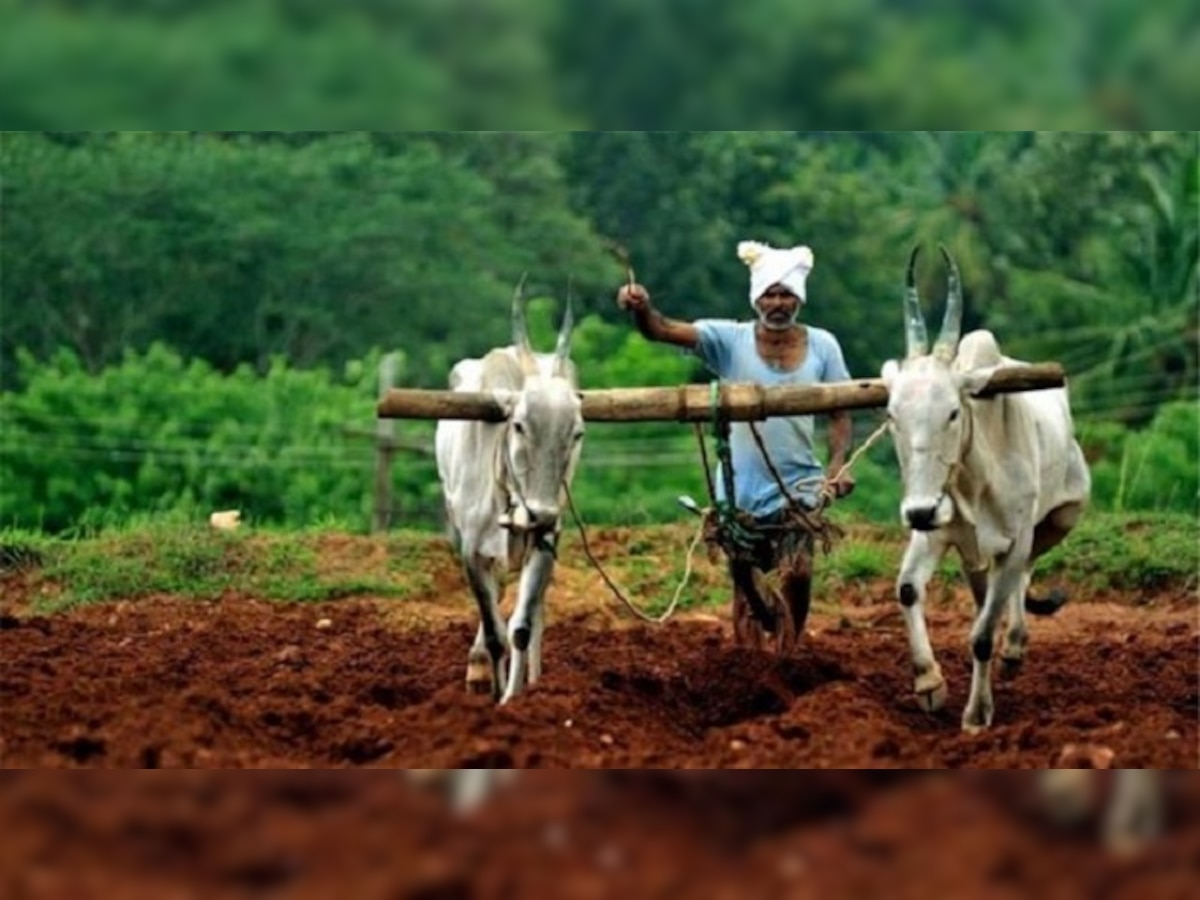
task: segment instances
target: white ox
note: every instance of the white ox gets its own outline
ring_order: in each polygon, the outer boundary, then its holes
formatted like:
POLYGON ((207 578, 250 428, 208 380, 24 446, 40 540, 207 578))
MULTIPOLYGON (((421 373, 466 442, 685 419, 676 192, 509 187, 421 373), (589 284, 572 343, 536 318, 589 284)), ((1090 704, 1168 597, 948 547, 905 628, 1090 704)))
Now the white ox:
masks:
POLYGON ((507 414, 503 422, 441 420, 436 431, 436 456, 450 530, 480 612, 480 626, 467 660, 467 689, 491 692, 494 700, 506 703, 541 676, 545 589, 552 573, 564 491, 570 485, 581 449, 584 428, 574 366, 570 359, 571 307, 568 299, 554 354, 534 354, 529 344, 520 285, 513 297, 513 345, 492 350, 481 359, 465 359, 454 365, 450 377, 451 390, 493 393, 507 414), (520 568, 517 602, 506 629, 500 606, 506 574, 520 568), (503 660, 509 656, 507 679, 503 660))
POLYGON ((888 388, 888 419, 903 478, 902 519, 912 530, 897 582, 915 673, 915 690, 924 708, 933 712, 946 702, 945 682, 930 645, 923 608, 927 583, 950 546, 958 550, 975 600, 976 616, 970 635, 973 665, 970 695, 962 717, 962 728, 973 733, 991 725, 994 711, 991 676, 994 637, 1002 612, 1008 615, 1001 657, 1007 671, 1019 668, 1027 645, 1026 610, 1040 615, 1055 612, 1065 598, 1038 601, 1028 595, 1033 562, 1069 534, 1087 505, 1091 475, 1075 437, 1066 388, 1003 394, 988 398, 978 396, 998 366, 1018 363, 1002 355, 994 335, 977 330, 960 339, 962 296, 958 269, 945 247, 949 286, 942 330, 930 354, 913 274, 919 247, 909 259, 905 297, 907 356, 902 362, 888 360, 880 373, 888 388))

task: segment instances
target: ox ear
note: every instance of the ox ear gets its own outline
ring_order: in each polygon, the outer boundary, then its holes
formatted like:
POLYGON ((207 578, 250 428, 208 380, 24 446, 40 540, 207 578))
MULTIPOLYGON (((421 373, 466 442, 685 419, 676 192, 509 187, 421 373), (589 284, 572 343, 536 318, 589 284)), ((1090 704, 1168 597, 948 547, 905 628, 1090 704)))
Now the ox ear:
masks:
POLYGON ((900 370, 900 365, 895 359, 889 359, 883 365, 881 369, 881 378, 884 382, 886 387, 890 388, 900 370))
POLYGON ((959 391, 973 397, 977 396, 987 387, 999 366, 988 366, 967 371, 955 373, 955 378, 959 391))

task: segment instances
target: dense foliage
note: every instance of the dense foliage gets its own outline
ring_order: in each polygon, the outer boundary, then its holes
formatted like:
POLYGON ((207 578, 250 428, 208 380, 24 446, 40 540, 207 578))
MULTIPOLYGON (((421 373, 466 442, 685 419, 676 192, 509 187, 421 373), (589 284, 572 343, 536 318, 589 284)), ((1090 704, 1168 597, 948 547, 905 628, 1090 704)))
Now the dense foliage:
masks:
POLYGON ((0 0, 0 127, 26 129, 98 127, 353 128, 751 128, 1135 128, 1195 125, 1200 74, 1196 4, 1190 0, 1044 0, 1035 4, 985 0, 845 0, 836 4, 785 0, 603 0, 403 0, 59 0, 37 4, 0 0))

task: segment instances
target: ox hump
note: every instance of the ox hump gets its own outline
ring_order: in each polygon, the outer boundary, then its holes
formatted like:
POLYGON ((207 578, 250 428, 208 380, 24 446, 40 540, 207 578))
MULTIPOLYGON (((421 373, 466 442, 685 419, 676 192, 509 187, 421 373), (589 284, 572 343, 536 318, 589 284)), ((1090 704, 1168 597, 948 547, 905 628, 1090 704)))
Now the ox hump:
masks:
POLYGON ((954 363, 955 370, 966 371, 998 365, 1005 361, 997 340, 990 331, 981 329, 970 332, 960 341, 954 363))

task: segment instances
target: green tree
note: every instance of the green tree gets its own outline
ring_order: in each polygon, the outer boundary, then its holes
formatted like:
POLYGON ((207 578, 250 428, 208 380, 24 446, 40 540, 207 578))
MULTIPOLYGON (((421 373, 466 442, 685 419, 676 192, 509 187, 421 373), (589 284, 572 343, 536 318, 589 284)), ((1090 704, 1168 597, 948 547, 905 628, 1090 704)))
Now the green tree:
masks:
POLYGON ((508 335, 508 296, 521 271, 530 270, 541 284, 563 292, 570 280, 593 285, 611 280, 600 275, 609 259, 585 220, 569 210, 552 140, 516 137, 507 149, 479 139, 464 149, 441 137, 416 135, 388 142, 375 135, 349 134, 291 142, 244 135, 189 133, 122 133, 81 138, 20 133, 0 138, 5 241, 0 242, 0 277, 7 310, 0 355, 10 385, 15 351, 24 346, 43 358, 60 346, 71 347, 92 372, 119 358, 124 350, 163 340, 226 371, 245 361, 262 371, 276 354, 299 366, 345 362, 374 346, 389 345, 408 351, 417 383, 441 384, 453 356, 479 352, 508 335))
POLYGON ((1197 381, 1198 268, 1200 264, 1198 169, 1200 157, 1196 135, 1184 133, 1042 135, 1014 167, 996 196, 1026 224, 1009 230, 1006 265, 1011 282, 1008 299, 990 320, 1014 336, 1013 345, 1028 355, 1060 354, 1072 377, 1077 407, 1082 411, 1144 425, 1161 403, 1183 396, 1196 396, 1197 381))
POLYGON ((396 127, 479 129, 506 125, 558 127, 563 121, 554 108, 546 52, 539 38, 540 0, 410 0, 404 3, 364 0, 335 5, 309 0, 209 0, 201 4, 153 0, 0 5, 0 124, 13 130, 87 126, 176 128, 220 124, 228 128, 333 128, 396 127))

